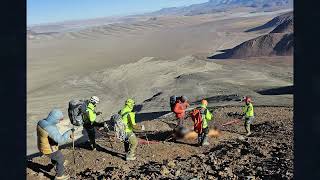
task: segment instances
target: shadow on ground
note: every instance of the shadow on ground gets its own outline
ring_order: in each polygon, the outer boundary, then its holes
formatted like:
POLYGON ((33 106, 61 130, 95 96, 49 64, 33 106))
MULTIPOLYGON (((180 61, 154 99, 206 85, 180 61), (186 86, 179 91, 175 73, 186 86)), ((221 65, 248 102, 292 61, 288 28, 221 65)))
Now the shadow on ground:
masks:
POLYGON ((51 175, 47 172, 49 172, 55 167, 51 164, 49 164, 46 166, 33 162, 30 160, 28 160, 27 163, 27 167, 33 170, 34 172, 39 173, 43 173, 44 176, 50 179, 54 179, 54 176, 51 175))
POLYGON ((149 121, 154 120, 158 118, 171 112, 172 111, 160 111, 158 112, 154 112, 140 113, 136 113, 136 122, 138 122, 149 121))
MULTIPOLYGON (((229 95, 222 95, 214 96, 206 98, 205 98, 208 102, 209 103, 214 103, 228 101, 241 101, 241 97, 239 95, 235 94, 231 94, 229 95)), ((202 103, 201 102, 201 100, 196 101, 189 104, 191 105, 194 105, 202 103)))
POLYGON ((276 88, 268 89, 258 91, 256 92, 262 95, 280 95, 289 94, 293 94, 293 86, 283 86, 285 87, 280 87, 276 88))
POLYGON ((220 52, 222 53, 211 56, 207 57, 209 59, 226 59, 230 58, 233 54, 233 49, 225 49, 223 50, 219 50, 216 52, 220 52))

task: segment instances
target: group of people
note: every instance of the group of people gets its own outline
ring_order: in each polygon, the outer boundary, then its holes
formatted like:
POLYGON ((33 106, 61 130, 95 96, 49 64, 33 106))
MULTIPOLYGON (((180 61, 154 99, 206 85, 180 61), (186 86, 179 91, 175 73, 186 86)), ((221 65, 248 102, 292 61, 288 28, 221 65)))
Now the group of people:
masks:
MULTIPOLYGON (((64 164, 65 160, 63 155, 59 149, 58 145, 66 143, 70 138, 73 139, 75 129, 73 128, 60 135, 57 124, 64 119, 62 111, 58 109, 54 109, 49 113, 48 117, 38 122, 37 126, 38 148, 41 153, 50 157, 51 161, 55 166, 56 172, 56 180, 67 179, 70 177, 64 173, 64 164)), ((121 116, 122 121, 125 126, 125 134, 124 147, 126 154, 126 160, 128 161, 137 159, 135 155, 138 144, 138 140, 134 132, 137 131, 144 131, 145 129, 143 125, 137 125, 135 119, 135 101, 130 98, 125 101, 124 107, 117 113, 121 116)), ((101 112, 96 112, 96 107, 100 100, 97 96, 92 96, 88 102, 86 109, 86 113, 82 113, 83 119, 83 126, 87 133, 89 138, 89 142, 92 150, 96 150, 97 146, 95 140, 95 126, 101 126, 101 124, 96 121, 98 116, 102 114, 101 112)), ((208 104, 207 100, 203 99, 200 106, 194 109, 198 109, 201 115, 201 130, 198 134, 198 145, 203 146, 209 145, 208 138, 209 129, 207 123, 213 119, 212 111, 211 113, 208 109, 208 104)), ((182 130, 186 116, 186 109, 190 106, 186 96, 182 96, 177 98, 173 104, 171 104, 171 109, 175 114, 177 121, 177 128, 182 130)), ((251 135, 250 126, 254 119, 253 106, 249 97, 244 97, 245 104, 242 114, 244 118, 247 135, 251 135)))
MULTIPOLYGON (((208 138, 209 129, 208 126, 208 121, 211 121, 213 118, 212 112, 211 112, 207 109, 208 104, 207 100, 203 99, 201 102, 201 105, 196 109, 199 109, 202 119, 201 128, 202 130, 198 132, 198 145, 201 146, 205 146, 209 145, 208 138)), ((175 114, 177 121, 177 125, 176 130, 177 131, 174 131, 179 133, 185 129, 184 124, 184 122, 186 118, 186 109, 191 106, 190 105, 186 96, 179 96, 181 97, 177 97, 175 103, 173 104, 171 109, 175 114)))

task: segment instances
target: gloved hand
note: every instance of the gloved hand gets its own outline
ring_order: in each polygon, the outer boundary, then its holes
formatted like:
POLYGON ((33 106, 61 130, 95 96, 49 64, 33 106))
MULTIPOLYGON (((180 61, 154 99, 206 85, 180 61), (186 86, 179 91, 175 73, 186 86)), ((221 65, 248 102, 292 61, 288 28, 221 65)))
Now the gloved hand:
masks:
POLYGON ((143 125, 141 125, 141 130, 144 131, 145 131, 145 126, 143 125))
POLYGON ((244 118, 244 114, 242 113, 239 115, 240 119, 244 118))
POLYGON ((96 112, 96 115, 101 115, 103 113, 101 112, 96 112))
POLYGON ((97 130, 101 131, 105 128, 103 127, 101 127, 97 130))

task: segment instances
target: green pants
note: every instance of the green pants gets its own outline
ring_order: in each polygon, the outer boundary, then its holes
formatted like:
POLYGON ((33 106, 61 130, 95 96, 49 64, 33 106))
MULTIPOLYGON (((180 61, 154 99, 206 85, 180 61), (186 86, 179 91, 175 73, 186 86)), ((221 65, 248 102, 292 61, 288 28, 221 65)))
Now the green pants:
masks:
POLYGON ((127 136, 124 142, 124 146, 127 157, 135 157, 135 154, 138 143, 138 140, 136 136, 132 131, 131 133, 127 133, 127 136))
POLYGON ((246 133, 250 133, 251 131, 250 132, 250 127, 254 119, 254 117, 246 117, 245 120, 244 124, 246 132, 246 133))

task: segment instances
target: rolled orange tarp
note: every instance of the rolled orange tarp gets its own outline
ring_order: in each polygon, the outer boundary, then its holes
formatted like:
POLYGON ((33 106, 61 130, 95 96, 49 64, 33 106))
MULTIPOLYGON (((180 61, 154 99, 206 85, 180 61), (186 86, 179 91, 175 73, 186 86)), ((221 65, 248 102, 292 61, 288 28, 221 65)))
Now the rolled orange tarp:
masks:
MULTIPOLYGON (((198 135, 195 131, 191 131, 187 133, 186 134, 184 137, 184 139, 189 140, 196 140, 198 136, 198 135)), ((210 129, 208 135, 210 137, 219 137, 221 135, 221 131, 217 129, 210 129)))
POLYGON ((218 129, 210 129, 208 135, 210 137, 219 137, 221 135, 221 131, 218 129))

